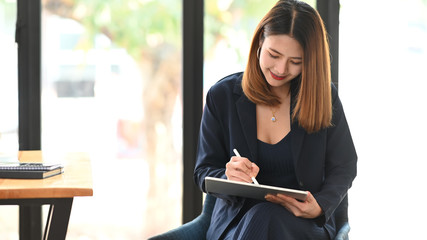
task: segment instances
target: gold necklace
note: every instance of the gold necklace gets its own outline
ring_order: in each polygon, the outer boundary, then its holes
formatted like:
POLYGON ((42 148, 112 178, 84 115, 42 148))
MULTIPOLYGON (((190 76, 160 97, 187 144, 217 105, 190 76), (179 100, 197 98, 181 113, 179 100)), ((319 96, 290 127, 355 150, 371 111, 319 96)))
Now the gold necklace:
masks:
MULTIPOLYGON (((271 120, 274 124, 277 120, 275 113, 279 110, 280 110, 281 104, 279 104, 276 110, 273 111, 273 110, 272 106, 269 106, 270 110, 272 114, 271 120)), ((290 95, 290 91, 286 96, 285 100, 286 99, 288 99, 290 95)))
POLYGON ((277 119, 275 115, 275 113, 276 113, 278 109, 277 109, 273 111, 273 110, 270 106, 270 109, 272 113, 271 121, 274 123, 278 120, 277 119))

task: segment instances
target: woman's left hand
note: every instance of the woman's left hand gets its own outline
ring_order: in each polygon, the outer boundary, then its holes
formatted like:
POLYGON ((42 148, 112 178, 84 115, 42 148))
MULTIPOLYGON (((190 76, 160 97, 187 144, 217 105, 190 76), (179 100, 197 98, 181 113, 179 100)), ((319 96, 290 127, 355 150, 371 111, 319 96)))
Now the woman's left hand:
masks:
POLYGON ((281 194, 274 195, 270 194, 266 195, 265 200, 281 205, 296 216, 304 218, 316 218, 322 214, 322 210, 321 208, 312 194, 308 192, 307 198, 303 203, 291 197, 281 194))

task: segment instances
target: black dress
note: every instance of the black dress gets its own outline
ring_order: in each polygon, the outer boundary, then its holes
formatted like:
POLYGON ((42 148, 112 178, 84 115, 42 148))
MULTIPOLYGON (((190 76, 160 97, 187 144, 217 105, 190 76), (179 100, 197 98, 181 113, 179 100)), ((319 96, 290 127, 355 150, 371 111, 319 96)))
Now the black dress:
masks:
MULTIPOLYGON (((330 239, 327 232, 323 227, 319 227, 314 220, 301 218, 296 217, 282 206, 270 202, 251 199, 246 199, 244 205, 237 216, 233 220, 222 235, 222 239, 299 239, 314 239, 319 240, 326 239, 330 239)), ((259 183, 262 184, 295 189, 299 188, 295 173, 295 169, 291 149, 291 138, 289 133, 279 142, 275 144, 269 144, 258 140, 257 143, 259 159, 256 163, 260 169, 260 171, 256 178, 259 183)))

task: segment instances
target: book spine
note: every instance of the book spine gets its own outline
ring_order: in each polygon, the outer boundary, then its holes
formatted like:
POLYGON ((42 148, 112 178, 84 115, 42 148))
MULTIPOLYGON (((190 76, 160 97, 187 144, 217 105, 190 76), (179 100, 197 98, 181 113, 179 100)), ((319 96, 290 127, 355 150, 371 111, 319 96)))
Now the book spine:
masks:
POLYGON ((7 172, 0 172, 0 178, 21 179, 40 179, 44 178, 42 172, 30 171, 9 171, 7 172))

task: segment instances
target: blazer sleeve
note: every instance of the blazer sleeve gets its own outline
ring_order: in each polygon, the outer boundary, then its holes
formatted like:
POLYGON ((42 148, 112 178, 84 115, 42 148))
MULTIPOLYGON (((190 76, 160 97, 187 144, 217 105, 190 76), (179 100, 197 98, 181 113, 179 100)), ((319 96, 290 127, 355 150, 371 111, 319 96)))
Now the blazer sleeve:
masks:
POLYGON ((322 223, 328 221, 347 194, 348 189, 351 187, 353 179, 357 176, 357 155, 341 102, 336 89, 333 85, 332 91, 333 107, 333 117, 332 121, 333 125, 326 130, 327 137, 326 144, 325 169, 323 185, 321 191, 315 194, 314 195, 318 203, 321 207, 324 213, 322 223))
MULTIPOLYGON (((199 133, 196 164, 194 171, 194 181, 203 192, 206 192, 204 181, 206 176, 221 178, 226 179, 225 170, 225 164, 229 161, 231 156, 228 153, 229 138, 228 121, 223 119, 227 114, 232 103, 230 91, 226 86, 217 84, 209 90, 206 97, 206 101, 202 117, 199 133)), ((216 194, 212 194, 225 200, 234 202, 237 201, 237 197, 216 194)))

